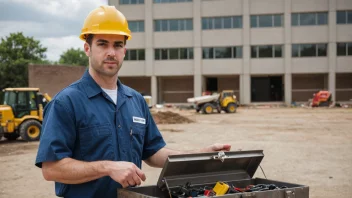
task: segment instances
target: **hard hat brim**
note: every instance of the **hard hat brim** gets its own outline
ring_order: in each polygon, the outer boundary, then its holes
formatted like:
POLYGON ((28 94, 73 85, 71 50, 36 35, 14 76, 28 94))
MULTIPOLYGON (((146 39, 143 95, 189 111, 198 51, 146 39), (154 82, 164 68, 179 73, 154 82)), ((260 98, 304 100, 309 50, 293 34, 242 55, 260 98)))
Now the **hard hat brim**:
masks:
POLYGON ((85 36, 85 35, 92 34, 103 34, 118 35, 126 36, 128 38, 125 40, 131 40, 132 36, 131 35, 126 33, 122 31, 105 31, 103 32, 88 32, 82 33, 79 37, 81 40, 86 41, 85 36))

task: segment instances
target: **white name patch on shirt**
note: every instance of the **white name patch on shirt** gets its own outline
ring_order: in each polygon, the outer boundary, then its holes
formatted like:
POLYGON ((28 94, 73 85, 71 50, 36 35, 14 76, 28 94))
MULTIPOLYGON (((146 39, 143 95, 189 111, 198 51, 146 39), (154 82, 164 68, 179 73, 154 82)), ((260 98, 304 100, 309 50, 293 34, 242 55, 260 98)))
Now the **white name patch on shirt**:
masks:
POLYGON ((146 124, 146 122, 144 118, 134 117, 133 115, 133 122, 135 123, 146 124))

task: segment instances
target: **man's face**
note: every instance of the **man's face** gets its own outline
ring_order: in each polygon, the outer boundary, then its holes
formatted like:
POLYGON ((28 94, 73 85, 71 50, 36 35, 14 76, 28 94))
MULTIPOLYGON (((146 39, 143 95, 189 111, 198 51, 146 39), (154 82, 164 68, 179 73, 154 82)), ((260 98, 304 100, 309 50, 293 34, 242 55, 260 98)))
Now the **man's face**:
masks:
POLYGON ((84 47, 86 55, 89 56, 91 68, 98 74, 103 76, 110 77, 116 76, 118 72, 122 65, 125 53, 125 48, 124 41, 125 37, 121 35, 110 35, 98 34, 94 35, 91 46, 87 43, 85 43, 84 47))

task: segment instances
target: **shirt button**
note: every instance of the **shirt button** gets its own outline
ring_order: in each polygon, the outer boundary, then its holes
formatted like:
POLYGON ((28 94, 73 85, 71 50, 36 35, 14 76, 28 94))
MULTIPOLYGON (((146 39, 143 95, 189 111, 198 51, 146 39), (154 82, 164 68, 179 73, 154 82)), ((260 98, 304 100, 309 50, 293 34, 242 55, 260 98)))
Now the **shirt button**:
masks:
POLYGON ((121 128, 120 124, 119 126, 118 124, 118 128, 121 128))

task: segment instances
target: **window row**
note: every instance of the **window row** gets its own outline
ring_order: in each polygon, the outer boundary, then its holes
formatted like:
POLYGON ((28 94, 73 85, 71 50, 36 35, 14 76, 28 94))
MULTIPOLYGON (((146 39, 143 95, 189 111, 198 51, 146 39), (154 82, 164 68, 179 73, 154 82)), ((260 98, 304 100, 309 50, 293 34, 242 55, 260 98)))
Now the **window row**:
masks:
POLYGON ((251 15, 251 26, 252 28, 263 27, 282 27, 283 25, 283 14, 277 14, 273 15, 251 15))
POLYGON ((323 43, 321 44, 292 44, 292 57, 316 57, 327 56, 327 50, 328 52, 327 45, 328 44, 323 43))
POLYGON ((124 60, 128 61, 129 60, 145 60, 145 49, 128 49, 127 51, 126 49, 126 54, 124 58, 124 60))
POLYGON ((251 57, 254 58, 277 58, 282 57, 282 45, 261 45, 259 46, 251 46, 251 57))
POLYGON ((166 60, 189 59, 193 59, 193 48, 162 48, 160 49, 155 49, 155 60, 166 60))
POLYGON ((129 21, 128 23, 129 29, 133 32, 144 32, 144 21, 129 21))
POLYGON ((225 17, 203 17, 202 20, 202 28, 203 30, 216 29, 223 29, 238 28, 242 28, 242 16, 229 16, 225 17))
POLYGON ((154 23, 154 31, 158 32, 161 31, 182 31, 193 30, 193 20, 191 19, 171 19, 167 20, 155 20, 154 23))
POLYGON ((144 4, 144 0, 120 0, 119 3, 120 4, 144 4))
MULTIPOLYGON (((242 16, 229 16, 225 17, 202 17, 202 30, 223 29, 242 28, 242 16)), ((303 26, 320 25, 324 25, 328 24, 328 12, 317 12, 315 13, 293 13, 291 18, 291 22, 292 26, 303 26)), ((182 31, 193 30, 193 19, 170 19, 166 20, 154 20, 154 31, 182 31)), ((283 14, 271 14, 267 15, 251 15, 250 22, 252 28, 271 27, 282 27, 284 24, 283 14)), ((352 11, 337 11, 337 24, 352 24, 352 11)), ((129 26, 132 32, 144 32, 144 21, 130 21, 129 26)))
MULTIPOLYGON (((231 46, 227 47, 202 47, 202 59, 211 59, 242 58, 243 54, 242 50, 242 46, 231 46)), ((319 43, 317 44, 292 44, 292 57, 326 57, 328 54, 328 44, 324 43, 319 43)), ((193 59, 193 48, 161 48, 159 49, 155 49, 155 60, 162 60, 185 59, 193 59)), ((283 45, 260 45, 256 46, 251 46, 251 58, 279 58, 283 57, 283 45)), ((145 60, 145 49, 129 49, 126 53, 125 60, 145 60)), ((352 42, 347 42, 345 43, 337 43, 337 56, 352 56, 352 42)))
POLYGON ((168 3, 183 2, 192 2, 192 0, 155 0, 152 2, 157 3, 168 3))
POLYGON ((352 42, 348 43, 337 43, 337 56, 352 56, 352 42))
POLYGON ((352 10, 348 11, 337 11, 336 20, 337 24, 352 24, 352 10))
POLYGON ((299 26, 316 25, 324 25, 328 24, 328 13, 326 12, 319 12, 317 13, 293 13, 291 17, 291 25, 294 26, 299 26))
POLYGON ((206 47, 202 48, 202 55, 203 59, 214 59, 233 58, 242 58, 242 47, 238 46, 233 46, 235 47, 206 47))

